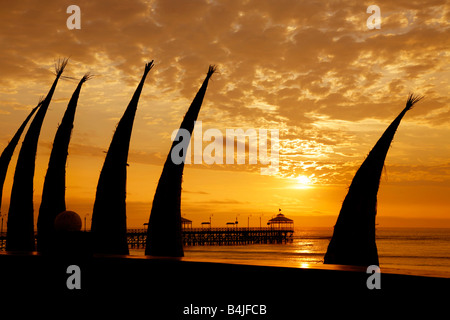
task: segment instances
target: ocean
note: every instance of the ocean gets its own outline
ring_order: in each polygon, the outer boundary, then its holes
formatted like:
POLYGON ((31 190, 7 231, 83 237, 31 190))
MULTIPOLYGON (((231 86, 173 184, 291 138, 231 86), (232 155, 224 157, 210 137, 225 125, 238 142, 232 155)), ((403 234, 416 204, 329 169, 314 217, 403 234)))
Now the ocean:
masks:
MULTIPOLYGON (((323 265, 323 258, 333 231, 328 228, 308 228, 296 227, 293 242, 285 244, 259 244, 228 246, 188 246, 184 248, 185 260, 261 265, 292 267, 315 267, 323 265)), ((377 244, 381 271, 388 270, 392 272, 403 274, 411 274, 446 277, 450 278, 450 228, 377 228, 377 244)), ((130 255, 144 255, 144 249, 130 249, 130 255)))
MULTIPOLYGON (((295 227, 293 242, 280 244, 258 244, 223 246, 185 246, 184 251, 185 255, 184 260, 273 266, 312 268, 323 266, 323 258, 332 235, 332 228, 311 228, 295 227)), ((403 274, 412 274, 430 276, 437 276, 450 278, 450 228, 377 228, 377 245, 381 271, 386 271, 403 274)), ((144 249, 130 249, 130 255, 144 256, 144 249)))

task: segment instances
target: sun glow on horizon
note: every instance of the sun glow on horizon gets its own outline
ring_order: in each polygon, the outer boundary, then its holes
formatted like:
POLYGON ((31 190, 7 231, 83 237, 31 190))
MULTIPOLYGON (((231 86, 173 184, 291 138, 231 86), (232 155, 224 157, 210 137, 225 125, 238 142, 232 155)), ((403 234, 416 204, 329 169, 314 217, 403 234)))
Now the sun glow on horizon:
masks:
POLYGON ((308 177, 304 175, 300 175, 294 179, 298 180, 297 181, 297 183, 296 188, 301 189, 305 189, 312 188, 312 184, 313 184, 312 180, 308 177))

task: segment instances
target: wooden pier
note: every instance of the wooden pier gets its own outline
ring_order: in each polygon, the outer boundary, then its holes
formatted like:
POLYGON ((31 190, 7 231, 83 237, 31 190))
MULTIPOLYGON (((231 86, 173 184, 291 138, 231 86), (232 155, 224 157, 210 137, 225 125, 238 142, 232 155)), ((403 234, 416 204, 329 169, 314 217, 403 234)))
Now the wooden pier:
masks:
MULTIPOLYGON (((190 228, 182 230, 183 236, 183 245, 188 246, 217 245, 239 245, 252 244, 283 243, 292 242, 294 230, 290 228, 281 228, 277 229, 268 227, 269 228, 247 228, 243 227, 239 228, 236 227, 232 228, 190 228)), ((127 232, 129 248, 145 248, 147 230, 143 229, 134 229, 127 232)))
POLYGON ((0 251, 4 251, 6 247, 6 233, 4 234, 0 234, 0 251))
MULTIPOLYGON (((183 242, 183 246, 223 245, 235 245, 258 244, 289 243, 293 241, 294 228, 261 228, 230 227, 226 228, 187 228, 182 230, 183 242)), ((136 249, 145 248, 147 233, 147 229, 129 229, 127 233, 128 244, 129 248, 136 249)), ((0 251, 5 250, 6 236, 0 236, 0 251)))

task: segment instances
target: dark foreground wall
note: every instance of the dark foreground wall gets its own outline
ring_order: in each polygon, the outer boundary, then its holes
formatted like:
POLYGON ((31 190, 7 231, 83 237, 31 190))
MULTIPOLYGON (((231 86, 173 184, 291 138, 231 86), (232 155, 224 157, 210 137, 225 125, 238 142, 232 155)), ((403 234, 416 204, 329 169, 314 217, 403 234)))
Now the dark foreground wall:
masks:
POLYGON ((63 315, 67 314, 98 315, 105 319, 122 311, 128 320, 139 314, 144 319, 301 319, 332 317, 340 315, 353 315, 359 318, 366 318, 375 314, 385 316, 394 312, 398 315, 413 314, 420 309, 426 309, 429 315, 440 307, 446 308, 439 300, 447 301, 450 279, 388 274, 381 273, 381 290, 369 290, 365 284, 369 275, 360 268, 328 269, 304 269, 239 265, 183 261, 179 259, 161 259, 141 257, 110 256, 82 257, 53 257, 34 254, 14 254, 0 253, 0 289, 2 301, 11 300, 21 306, 16 311, 31 310, 34 314, 63 315), (79 266, 81 271, 81 289, 68 290, 66 283, 68 278, 67 267, 73 264, 79 266), (215 316, 208 314, 193 316, 183 315, 187 308, 195 312, 195 307, 218 307, 215 316), (244 310, 246 305, 259 305, 251 310, 261 314, 241 313, 229 314, 229 304, 244 310), (41 307, 29 307, 37 304, 41 307), (60 307, 63 311, 56 312, 60 307))

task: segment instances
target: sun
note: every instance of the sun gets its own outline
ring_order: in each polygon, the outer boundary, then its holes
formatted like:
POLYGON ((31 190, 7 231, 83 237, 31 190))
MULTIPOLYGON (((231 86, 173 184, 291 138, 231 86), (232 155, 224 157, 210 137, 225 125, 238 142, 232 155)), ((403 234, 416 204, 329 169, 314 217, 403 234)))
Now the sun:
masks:
POLYGON ((297 185, 296 188, 302 189, 311 188, 312 180, 308 177, 304 175, 300 175, 294 179, 298 180, 297 181, 297 185))
POLYGON ((311 181, 307 176, 301 175, 297 177, 298 182, 301 184, 302 184, 306 185, 310 183, 311 181))

